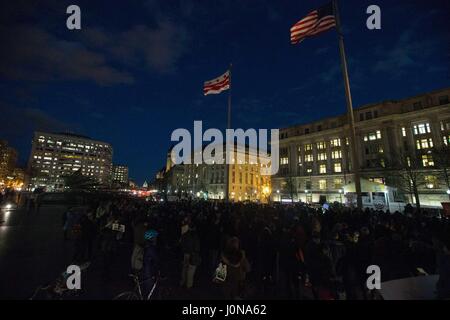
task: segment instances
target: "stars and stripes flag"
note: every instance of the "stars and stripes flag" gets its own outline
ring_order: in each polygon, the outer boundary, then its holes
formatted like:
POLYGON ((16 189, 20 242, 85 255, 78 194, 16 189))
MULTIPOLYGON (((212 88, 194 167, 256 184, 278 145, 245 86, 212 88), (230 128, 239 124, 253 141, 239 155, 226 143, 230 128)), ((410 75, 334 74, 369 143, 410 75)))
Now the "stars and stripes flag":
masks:
POLYGON ((223 91, 230 89, 230 72, 229 70, 225 72, 225 73, 218 77, 212 80, 204 82, 203 91, 203 92, 205 96, 211 94, 218 94, 222 92, 223 91))
POLYGON ((302 41, 306 38, 312 36, 317 35, 330 29, 336 26, 336 21, 332 2, 331 2, 323 6, 318 9, 311 12, 304 18, 296 23, 290 30, 291 34, 291 43, 294 44, 300 43, 302 41))

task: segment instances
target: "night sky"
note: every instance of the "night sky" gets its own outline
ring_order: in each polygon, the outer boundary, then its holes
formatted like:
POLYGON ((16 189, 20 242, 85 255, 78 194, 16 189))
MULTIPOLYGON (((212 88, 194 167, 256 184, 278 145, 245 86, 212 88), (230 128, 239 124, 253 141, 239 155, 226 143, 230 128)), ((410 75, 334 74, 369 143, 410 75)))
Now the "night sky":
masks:
MULTIPOLYGON (((171 145, 170 134, 176 128, 193 129, 193 120, 203 120, 204 128, 225 128, 227 94, 202 96, 202 83, 222 74, 233 62, 233 128, 278 128, 345 113, 345 98, 340 69, 337 37, 334 30, 292 46, 289 40, 289 29, 297 21, 326 1, 244 0, 86 1, 16 1, 0 1, 0 139, 5 139, 19 151, 20 164, 25 165, 30 151, 33 130, 70 131, 111 143, 114 149, 114 162, 129 165, 131 177, 140 183, 153 178, 156 171, 164 165, 167 148, 171 145), (82 13, 82 31, 69 31, 66 27, 66 7, 71 4, 80 5, 82 13)), ((354 106, 390 99, 398 99, 450 86, 450 0, 411 1, 340 0, 340 9, 345 38, 354 106), (372 4, 380 5, 382 12, 382 30, 369 31, 366 27, 366 8, 372 4)))

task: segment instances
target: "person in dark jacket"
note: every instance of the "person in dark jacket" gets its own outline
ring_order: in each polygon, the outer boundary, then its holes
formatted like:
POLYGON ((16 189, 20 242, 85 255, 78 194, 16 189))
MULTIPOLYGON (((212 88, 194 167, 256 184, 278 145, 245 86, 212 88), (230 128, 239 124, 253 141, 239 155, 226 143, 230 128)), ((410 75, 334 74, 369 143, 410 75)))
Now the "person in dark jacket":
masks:
POLYGON ((182 235, 180 241, 181 248, 183 256, 182 272, 181 277, 180 286, 184 286, 189 289, 192 288, 194 280, 195 273, 198 265, 200 265, 201 260, 200 255, 200 241, 198 236, 196 230, 195 226, 191 223, 190 225, 186 224, 182 225, 182 235))
POLYGON ((143 291, 144 297, 147 297, 152 291, 156 278, 159 273, 159 269, 160 263, 157 251, 156 243, 158 235, 158 231, 152 229, 145 232, 144 236, 145 242, 143 258, 143 291))
POLYGON ((231 237, 227 242, 224 250, 221 255, 221 261, 226 265, 227 269, 227 273, 225 281, 222 285, 223 295, 225 299, 232 300, 240 299, 241 288, 242 288, 246 278, 246 273, 250 271, 250 266, 248 261, 246 258, 245 251, 241 250, 240 245, 240 240, 236 237, 231 237))

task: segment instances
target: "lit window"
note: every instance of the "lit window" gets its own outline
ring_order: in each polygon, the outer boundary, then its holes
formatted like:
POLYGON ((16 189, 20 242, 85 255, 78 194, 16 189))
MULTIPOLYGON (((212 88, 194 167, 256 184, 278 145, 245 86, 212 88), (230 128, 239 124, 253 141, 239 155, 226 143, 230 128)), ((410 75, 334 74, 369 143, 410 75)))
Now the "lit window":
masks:
POLYGON ((425 122, 424 123, 420 123, 413 126, 413 130, 415 135, 430 133, 431 132, 430 125, 429 123, 425 122))
POLYGON ((432 156, 428 154, 424 155, 422 155, 422 161, 423 167, 425 167, 434 166, 434 162, 432 156))
POLYGON ((319 180, 319 189, 321 190, 325 190, 327 187, 327 181, 325 180, 319 180))
POLYGON ((416 140, 416 146, 418 150, 422 149, 426 149, 431 148, 433 147, 433 143, 432 138, 427 138, 429 139, 424 139, 416 140))
POLYGON ((341 146, 341 140, 338 138, 330 140, 330 143, 332 147, 337 147, 341 146))
POLYGON ((311 151, 312 149, 312 144, 307 144, 304 146, 305 150, 306 151, 311 151))
POLYGON ((318 150, 322 150, 326 148, 326 145, 324 141, 320 142, 317 143, 317 148, 318 150))
POLYGON ((332 154, 332 159, 340 159, 342 158, 342 154, 341 150, 334 150, 336 151, 332 151, 331 156, 332 154))
POLYGON ((305 162, 312 162, 313 160, 313 156, 312 154, 308 154, 306 155, 305 156, 305 162))
POLYGON ((308 168, 307 171, 307 173, 312 173, 312 168, 308 168))
POLYGON ((288 157, 282 157, 284 158, 280 158, 280 164, 282 165, 286 165, 290 162, 288 162, 288 157))
POLYGON ((335 178, 337 179, 334 179, 334 188, 336 189, 340 189, 342 187, 343 183, 343 179, 339 178, 335 178))
POLYGON ((446 146, 450 144, 450 135, 446 136, 443 136, 443 142, 446 146))
POLYGON ((406 137, 406 128, 404 127, 403 126, 401 130, 402 132, 402 136, 405 137, 406 137))
POLYGON ((438 181, 436 176, 425 176, 424 178, 426 187, 429 189, 437 188, 438 186, 438 181))
POLYGON ((318 156, 318 160, 326 160, 327 158, 327 154, 325 153, 319 153, 318 156))
POLYGON ((338 173, 342 172, 342 168, 341 163, 335 163, 334 166, 334 172, 338 173))
POLYGON ((321 174, 325 174, 326 172, 326 166, 325 164, 321 164, 319 167, 319 173, 321 174))
POLYGON ((364 135, 364 141, 372 141, 381 139, 381 132, 380 130, 376 130, 378 131, 367 133, 369 134, 364 135))

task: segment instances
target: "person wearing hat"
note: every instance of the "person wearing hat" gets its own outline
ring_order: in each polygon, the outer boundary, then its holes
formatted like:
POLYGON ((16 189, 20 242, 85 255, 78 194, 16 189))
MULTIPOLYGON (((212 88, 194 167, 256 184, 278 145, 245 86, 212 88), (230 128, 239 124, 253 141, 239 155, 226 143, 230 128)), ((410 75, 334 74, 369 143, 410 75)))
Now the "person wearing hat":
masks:
POLYGON ((159 260, 157 252, 156 244, 157 238, 159 234, 156 230, 150 229, 145 232, 144 235, 145 242, 143 260, 143 290, 144 296, 147 296, 152 288, 159 272, 159 260))

